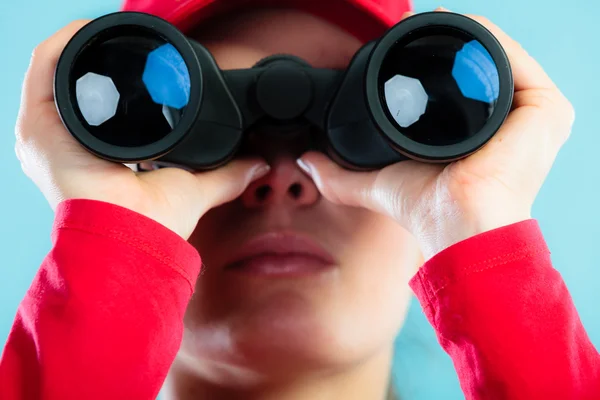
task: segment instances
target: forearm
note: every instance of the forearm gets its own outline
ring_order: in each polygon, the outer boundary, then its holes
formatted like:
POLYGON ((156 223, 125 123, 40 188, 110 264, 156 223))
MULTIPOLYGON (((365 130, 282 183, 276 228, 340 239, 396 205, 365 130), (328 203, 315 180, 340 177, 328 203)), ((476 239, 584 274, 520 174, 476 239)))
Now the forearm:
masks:
POLYGON ((179 347, 183 328, 183 314, 189 300, 200 263, 196 251, 172 232, 150 220, 124 209, 98 202, 74 201, 64 205, 58 210, 53 238, 53 246, 20 306, 0 363, 0 398, 8 399, 42 398, 46 399, 93 398, 155 398, 179 347))
POLYGON ((440 343, 453 360, 467 399, 517 399, 550 398, 586 399, 600 396, 600 357, 586 334, 568 291, 559 273, 552 266, 548 250, 536 221, 529 220, 485 233, 452 246, 430 260, 412 280, 411 284, 437 334, 440 343))

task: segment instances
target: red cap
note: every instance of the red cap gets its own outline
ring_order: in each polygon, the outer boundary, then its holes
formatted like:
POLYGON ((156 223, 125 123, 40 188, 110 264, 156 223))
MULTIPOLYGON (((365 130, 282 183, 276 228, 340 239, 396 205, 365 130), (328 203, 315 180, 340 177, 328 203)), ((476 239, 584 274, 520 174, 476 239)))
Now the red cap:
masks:
POLYGON ((183 31, 190 30, 205 19, 229 12, 234 8, 277 7, 293 8, 311 13, 341 27, 364 42, 378 38, 390 27, 399 21, 404 13, 412 10, 412 0, 124 0, 122 11, 134 11, 152 14, 160 17, 170 22, 183 31))

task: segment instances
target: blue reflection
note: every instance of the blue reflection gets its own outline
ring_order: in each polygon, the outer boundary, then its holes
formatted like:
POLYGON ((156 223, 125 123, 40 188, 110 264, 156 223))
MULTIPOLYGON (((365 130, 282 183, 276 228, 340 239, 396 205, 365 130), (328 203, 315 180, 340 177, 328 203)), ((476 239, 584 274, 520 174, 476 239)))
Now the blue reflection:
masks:
POLYGON ((183 58, 173 45, 169 44, 165 44, 150 52, 147 59, 142 79, 153 101, 159 104, 176 109, 180 109, 188 104, 190 95, 190 79, 189 72, 183 58))
POLYGON ((452 73, 453 78, 455 79, 463 95, 468 98, 488 103, 493 103, 498 99, 499 93, 499 77, 497 68, 491 56, 487 50, 480 42, 474 40, 467 43, 456 55, 452 73))

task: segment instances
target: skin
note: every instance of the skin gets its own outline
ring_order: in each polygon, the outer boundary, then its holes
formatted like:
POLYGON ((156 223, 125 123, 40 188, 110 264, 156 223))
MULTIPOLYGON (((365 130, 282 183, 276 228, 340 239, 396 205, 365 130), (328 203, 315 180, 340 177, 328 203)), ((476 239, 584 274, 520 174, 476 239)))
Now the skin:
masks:
MULTIPOLYGON (((355 386, 347 382, 367 376, 372 387, 362 386, 362 398, 382 398, 388 380, 393 342, 403 322, 410 297, 407 282, 422 262, 418 245, 407 231, 389 217, 361 208, 333 204, 322 197, 313 181, 296 165, 296 160, 307 148, 306 135, 299 135, 292 139, 265 136, 261 131, 255 133, 244 152, 265 159, 272 168, 270 174, 252 183, 238 199, 208 212, 200 221, 191 241, 199 250, 205 265, 204 275, 199 279, 185 319, 186 331, 180 356, 171 374, 172 391, 179 391, 178 384, 202 398, 233 398, 241 391, 240 398, 274 398, 282 398, 282 391, 294 398, 350 398, 357 395, 355 386), (232 276, 223 270, 230 251, 258 234, 282 229, 289 229, 315 238, 336 260, 336 268, 324 274, 300 279, 253 278, 232 276), (295 196, 289 189, 295 184, 302 189, 295 196), (267 197, 260 194, 263 187, 272 189, 267 197), (234 380, 237 387, 224 389, 216 385, 230 385, 234 380), (302 396, 298 392, 297 381, 302 381, 302 396), (181 373, 188 375, 184 380, 173 376, 181 373), (282 382, 294 387, 293 391, 282 386, 282 382)), ((195 34, 196 39, 210 50, 221 68, 249 68, 265 56, 285 52, 301 57, 316 67, 344 68, 362 44, 345 32, 312 16, 292 11, 261 11, 231 17, 207 27, 195 34)))
MULTIPOLYGON (((536 62, 521 47, 486 19, 473 16, 496 35, 509 55, 515 79, 515 108, 500 131, 484 149, 464 160, 448 165, 431 165, 407 161, 372 172, 353 172, 342 169, 322 154, 310 152, 300 136, 293 139, 265 139, 258 131, 246 148, 246 156, 215 171, 194 174, 172 168, 138 174, 123 166, 101 160, 84 151, 66 132, 53 106, 52 73, 65 42, 87 21, 74 22, 37 47, 25 81, 15 149, 26 174, 38 185, 53 207, 67 198, 88 198, 111 202, 153 218, 197 246, 206 267, 187 310, 183 343, 165 385, 164 394, 167 399, 216 398, 271 399, 383 399, 388 389, 393 341, 403 323, 410 294, 406 283, 423 262, 450 245, 482 232, 530 218, 531 206, 560 148, 569 135, 574 118, 573 108, 536 62), (300 279, 240 278, 224 272, 225 258, 232 247, 261 233, 285 227, 310 236, 333 254, 337 265, 326 273, 300 279), (271 189, 268 197, 259 194, 265 185, 271 189), (293 184, 301 191, 289 191, 293 184)), ((267 55, 285 52, 301 57, 318 67, 344 67, 361 44, 350 35, 314 17, 296 11, 264 10, 230 17, 196 33, 196 37, 209 48, 222 68, 246 68, 267 55)))

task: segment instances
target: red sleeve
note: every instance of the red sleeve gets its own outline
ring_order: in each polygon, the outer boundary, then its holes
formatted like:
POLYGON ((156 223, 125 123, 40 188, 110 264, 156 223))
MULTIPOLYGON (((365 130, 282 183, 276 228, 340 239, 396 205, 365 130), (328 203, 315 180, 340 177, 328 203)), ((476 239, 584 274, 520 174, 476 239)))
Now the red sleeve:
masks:
POLYGON ((61 204, 57 210, 52 237, 53 247, 43 263, 19 308, 0 361, 0 400, 43 399, 47 400, 92 399, 152 399, 156 397, 179 347, 183 331, 183 316, 200 269, 199 255, 193 247, 167 228, 139 214, 110 204, 86 200, 71 200, 61 204))
POLYGON ((411 285, 429 321, 436 331, 439 342, 452 359, 463 390, 467 399, 600 399, 600 356, 586 334, 565 284, 558 271, 553 268, 547 246, 535 220, 529 220, 478 235, 446 249, 426 263, 411 281, 411 285))

